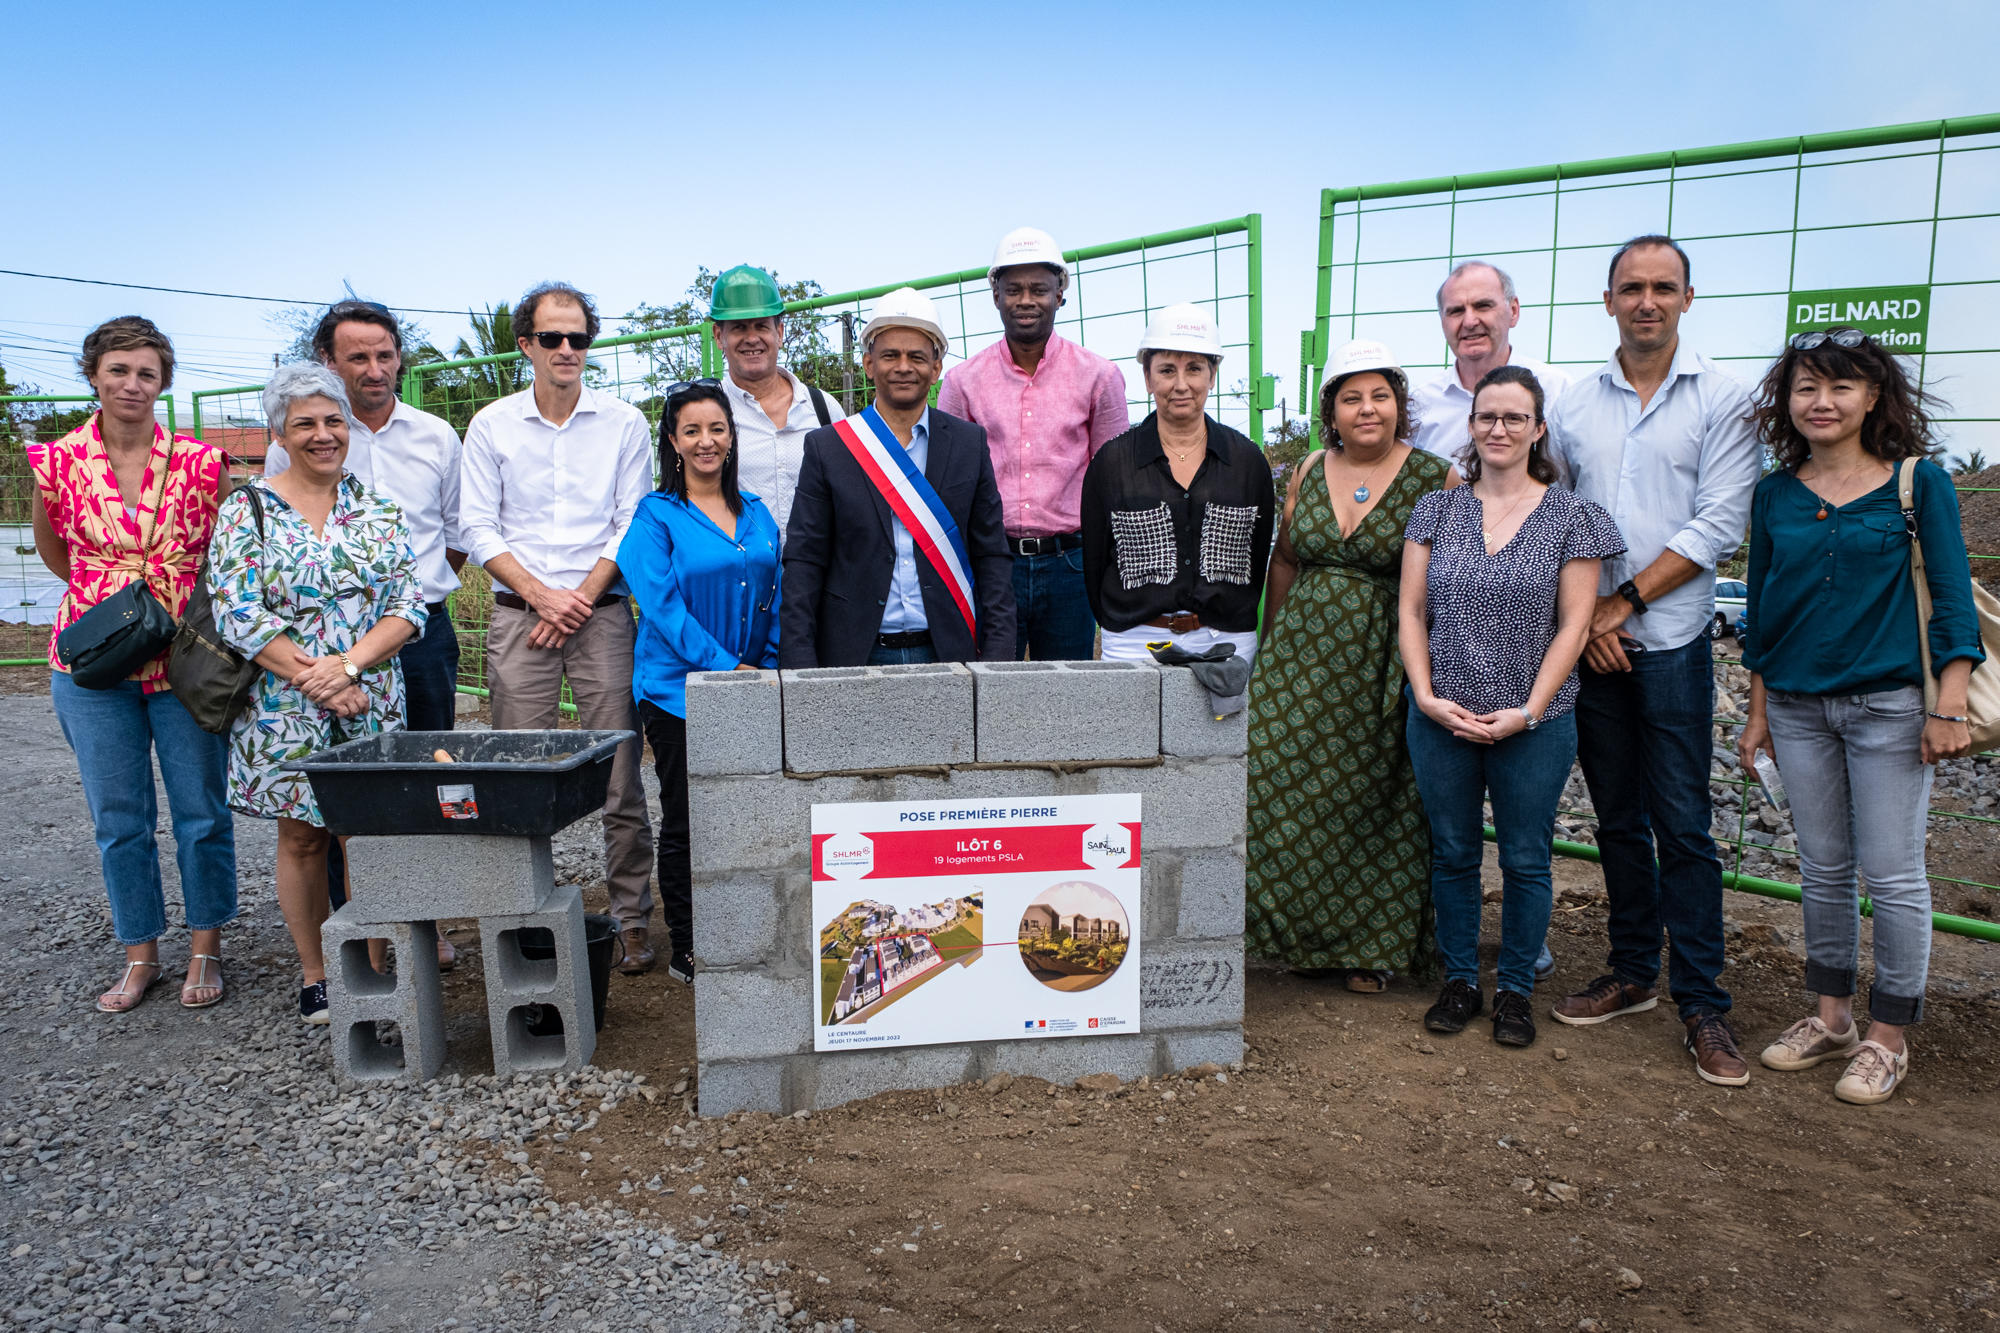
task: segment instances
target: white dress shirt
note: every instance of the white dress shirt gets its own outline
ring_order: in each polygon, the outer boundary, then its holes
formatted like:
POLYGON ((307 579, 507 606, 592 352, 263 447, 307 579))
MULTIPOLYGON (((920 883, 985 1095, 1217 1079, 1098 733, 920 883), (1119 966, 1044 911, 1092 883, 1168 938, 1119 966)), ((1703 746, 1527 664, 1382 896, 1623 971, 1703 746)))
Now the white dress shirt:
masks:
MULTIPOLYGON (((754 397, 724 374, 722 387, 731 405, 739 448, 738 489, 759 495, 775 521, 783 541, 801 469, 805 434, 821 426, 806 385, 788 370, 779 371, 792 385, 793 397, 784 426, 775 426, 754 397)), ((846 418, 837 396, 823 392, 830 424, 846 418)))
MULTIPOLYGON (((653 489, 653 465, 649 426, 638 409, 620 399, 585 386, 570 416, 560 427, 548 421, 537 408, 532 387, 482 408, 468 426, 463 453, 460 528, 470 557, 482 564, 503 553, 513 555, 527 571, 551 588, 574 589, 583 583, 599 559, 614 560, 639 501, 653 489)), ((622 576, 607 591, 626 591, 622 576)))
MULTIPOLYGON (((1448 365, 1434 379, 1412 386, 1409 407, 1415 432, 1414 445, 1455 463, 1469 440, 1469 418, 1473 405, 1473 394, 1461 384, 1455 365, 1448 365)), ((1509 365, 1518 366, 1533 373, 1543 389, 1545 417, 1572 381, 1564 371, 1522 356, 1510 346, 1509 365)))
MULTIPOLYGON (((367 487, 399 506, 405 517, 427 604, 440 602, 461 585, 446 556, 447 550, 464 550, 459 529, 461 443, 456 433, 446 420, 398 401, 381 433, 371 431, 357 419, 350 419, 348 451, 344 467, 367 487)), ((272 478, 290 468, 289 455, 282 445, 274 443, 267 452, 264 475, 272 478)))
MULTIPOLYGON (((922 595, 913 540, 905 525, 892 515, 892 529, 895 553, 892 580, 886 600, 880 633, 904 633, 927 629, 928 621, 922 595)), ((923 415, 913 427, 906 451, 919 475, 926 470, 928 455, 928 424, 929 410, 927 406, 923 415)))
MULTIPOLYGON (((1603 560, 1599 595, 1608 595, 1671 550, 1709 571, 1734 555, 1745 536, 1753 489, 1761 473, 1762 450, 1749 417, 1752 402, 1744 386, 1682 341, 1666 379, 1643 409, 1615 354, 1602 367, 1573 384, 1548 414, 1554 453, 1565 469, 1564 485, 1609 511, 1628 545, 1625 554, 1603 560)), ((1679 648, 1706 632, 1714 612, 1714 579, 1699 575, 1649 603, 1648 613, 1629 617, 1620 631, 1653 652, 1679 648)))

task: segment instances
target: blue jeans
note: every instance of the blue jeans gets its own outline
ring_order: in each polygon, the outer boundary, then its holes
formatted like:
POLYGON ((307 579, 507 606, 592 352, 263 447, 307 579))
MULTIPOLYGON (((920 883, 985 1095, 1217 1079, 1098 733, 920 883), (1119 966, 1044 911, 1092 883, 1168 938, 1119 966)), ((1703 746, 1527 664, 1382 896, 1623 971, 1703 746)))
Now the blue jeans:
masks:
POLYGON ((1857 991, 1859 937, 1857 868, 1873 900, 1873 979, 1868 1008, 1875 1020, 1904 1026, 1922 1020, 1932 936, 1931 897, 1925 862, 1927 810, 1935 769, 1921 762, 1921 739, 1926 721, 1923 692, 1914 686, 1860 696, 1767 695, 1767 716, 1798 839, 1807 956, 1806 989, 1819 995, 1846 998, 1857 991))
POLYGON ((76 757, 85 796, 92 818, 117 941, 130 947, 158 939, 168 928, 156 837, 158 810, 151 758, 156 753, 170 809, 187 924, 191 930, 217 929, 238 916, 233 817, 227 801, 227 739, 202 730, 169 690, 146 694, 131 680, 105 691, 78 687, 67 673, 51 671, 51 695, 60 726, 76 757))
POLYGON ((1703 1012, 1728 1013, 1732 1000, 1719 981, 1724 961, 1721 867, 1710 831, 1709 779, 1713 705, 1713 677, 1709 641, 1703 634, 1681 648, 1635 654, 1630 672, 1599 674, 1584 665, 1577 707, 1579 758, 1596 813, 1601 860, 1609 901, 1609 970, 1623 983, 1650 989, 1658 980, 1663 940, 1669 946, 1668 989, 1684 1020, 1703 1012))
POLYGON ((871 652, 866 665, 879 666, 933 663, 938 661, 934 647, 929 645, 894 648, 883 647, 878 644, 871 652))
POLYGON ((1520 732, 1490 746, 1464 741, 1429 718, 1411 701, 1406 731, 1416 782, 1431 829, 1433 898, 1439 954, 1447 977, 1478 986, 1484 839, 1483 799, 1490 793, 1504 890, 1498 986, 1525 996, 1534 993, 1536 967, 1552 912, 1551 842, 1558 803, 1575 757, 1577 728, 1573 713, 1550 718, 1532 732, 1520 732))
POLYGON ((1093 657, 1096 631, 1083 581, 1083 552, 1079 549, 1057 553, 1015 556, 1012 569, 1017 619, 1016 660, 1070 661, 1089 660, 1093 657))

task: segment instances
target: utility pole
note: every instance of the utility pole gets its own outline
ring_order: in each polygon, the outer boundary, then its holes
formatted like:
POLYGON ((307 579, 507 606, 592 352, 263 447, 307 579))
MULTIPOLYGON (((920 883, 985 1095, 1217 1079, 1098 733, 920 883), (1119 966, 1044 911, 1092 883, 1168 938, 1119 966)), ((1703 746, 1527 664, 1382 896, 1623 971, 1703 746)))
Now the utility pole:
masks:
POLYGON ((840 318, 843 330, 843 358, 842 399, 843 411, 851 416, 855 410, 853 398, 854 390, 853 343, 854 316, 852 311, 841 313, 840 318))

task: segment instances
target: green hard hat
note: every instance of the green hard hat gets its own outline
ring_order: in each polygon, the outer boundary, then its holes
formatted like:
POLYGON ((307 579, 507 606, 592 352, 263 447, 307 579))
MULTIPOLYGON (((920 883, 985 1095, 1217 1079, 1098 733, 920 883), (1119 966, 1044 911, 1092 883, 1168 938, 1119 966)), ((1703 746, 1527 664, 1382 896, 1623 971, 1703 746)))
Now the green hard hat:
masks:
POLYGON ((745 264, 727 270, 717 277, 712 293, 710 318, 715 321, 755 319, 783 314, 784 301, 772 276, 761 268, 745 264))

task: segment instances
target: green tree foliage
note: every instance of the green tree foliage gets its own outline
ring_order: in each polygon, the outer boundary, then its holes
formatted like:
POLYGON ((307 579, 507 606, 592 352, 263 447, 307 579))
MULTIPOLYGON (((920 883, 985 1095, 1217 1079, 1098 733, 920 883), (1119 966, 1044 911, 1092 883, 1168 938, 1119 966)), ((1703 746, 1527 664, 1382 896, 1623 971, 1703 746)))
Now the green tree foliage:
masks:
MULTIPOLYGON (((845 360, 838 314, 807 310, 786 315, 782 357, 785 366, 804 381, 836 395, 842 390, 845 360)), ((631 335, 706 324, 717 273, 702 265, 681 300, 665 305, 641 304, 621 321, 621 332, 631 335)), ((690 334, 634 348, 648 361, 647 387, 657 392, 669 384, 701 377, 699 334, 690 334)), ((825 294, 820 283, 813 280, 779 281, 779 293, 788 303, 815 299, 825 294)), ((854 365, 857 399, 865 399, 866 379, 860 374, 857 356, 854 365)))
POLYGON ((1952 469, 1956 475, 1971 475, 1984 471, 1989 466, 1982 450, 1975 448, 1970 450, 1962 459, 1956 460, 1956 466, 1952 469))
MULTIPOLYGON (((524 356, 513 359, 441 371, 423 377, 422 409, 445 417, 461 435, 474 415, 487 404, 527 388, 532 382, 532 364, 524 356)), ((482 312, 467 312, 473 337, 459 339, 449 358, 426 342, 406 358, 406 370, 412 366, 449 361, 462 361, 518 353, 509 303, 501 302, 482 312)))
POLYGON ((1276 481, 1281 491, 1288 481, 1292 469, 1301 462, 1318 446, 1309 433, 1306 420, 1295 415, 1282 423, 1276 430, 1267 432, 1263 448, 1270 465, 1275 469, 1282 469, 1282 474, 1276 481))

